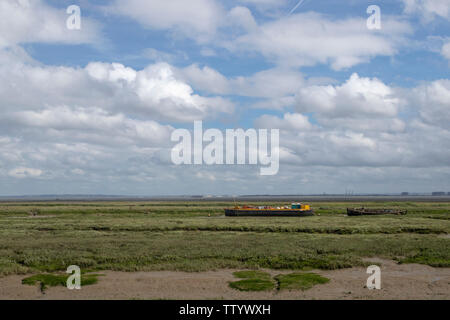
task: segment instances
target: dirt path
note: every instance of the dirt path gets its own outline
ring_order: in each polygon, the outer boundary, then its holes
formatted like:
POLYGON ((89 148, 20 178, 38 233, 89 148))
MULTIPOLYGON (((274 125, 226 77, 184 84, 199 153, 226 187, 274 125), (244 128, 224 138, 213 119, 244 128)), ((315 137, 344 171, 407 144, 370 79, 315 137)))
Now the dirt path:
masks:
MULTIPOLYGON (((0 299, 243 299, 392 299, 445 299, 450 300, 450 268, 433 268, 425 265, 413 264, 399 265, 392 261, 371 258, 370 260, 381 265, 381 277, 382 281, 380 290, 368 290, 365 286, 368 275, 365 268, 357 268, 329 271, 313 271, 331 279, 329 283, 322 285, 318 285, 307 291, 296 291, 242 292, 234 290, 228 287, 228 282, 236 280, 232 274, 233 270, 225 270, 194 273, 161 271, 157 272, 121 272, 105 271, 97 284, 83 287, 79 290, 69 290, 64 287, 55 287, 47 289, 43 295, 37 287, 22 285, 21 281, 25 276, 16 275, 0 278, 0 299)), ((286 272, 266 270, 273 275, 286 272)))

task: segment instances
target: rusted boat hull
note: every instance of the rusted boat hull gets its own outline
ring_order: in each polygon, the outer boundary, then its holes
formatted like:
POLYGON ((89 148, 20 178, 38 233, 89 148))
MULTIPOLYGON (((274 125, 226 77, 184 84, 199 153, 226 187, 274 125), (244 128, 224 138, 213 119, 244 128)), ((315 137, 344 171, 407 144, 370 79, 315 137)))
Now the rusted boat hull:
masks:
POLYGON ((347 208, 347 215, 350 216, 372 215, 389 215, 387 214, 396 215, 403 215, 407 214, 407 210, 402 210, 382 209, 366 209, 362 208, 358 209, 353 209, 347 208))
POLYGON ((286 216, 294 216, 298 217, 307 216, 313 216, 314 214, 313 210, 272 210, 267 210, 265 209, 259 210, 237 209, 225 209, 225 215, 228 216, 286 216))

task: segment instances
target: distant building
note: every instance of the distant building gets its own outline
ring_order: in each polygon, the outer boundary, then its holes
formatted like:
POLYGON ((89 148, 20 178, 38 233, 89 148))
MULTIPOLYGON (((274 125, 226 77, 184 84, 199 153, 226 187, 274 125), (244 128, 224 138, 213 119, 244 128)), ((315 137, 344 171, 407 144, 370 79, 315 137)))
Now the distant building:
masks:
POLYGON ((409 192, 403 192, 402 191, 401 196, 408 196, 409 194, 409 192))
POLYGON ((444 192, 432 192, 432 196, 444 196, 447 194, 444 192))

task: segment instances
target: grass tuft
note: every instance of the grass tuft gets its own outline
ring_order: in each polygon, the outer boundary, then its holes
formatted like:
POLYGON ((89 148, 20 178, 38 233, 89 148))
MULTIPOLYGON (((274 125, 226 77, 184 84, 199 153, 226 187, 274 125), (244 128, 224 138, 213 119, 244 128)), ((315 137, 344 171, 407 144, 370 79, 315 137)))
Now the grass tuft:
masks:
POLYGON ((285 289, 292 290, 305 290, 309 289, 318 284, 323 284, 329 282, 329 279, 313 273, 292 273, 290 274, 281 274, 275 277, 278 283, 278 289, 281 290, 285 289))
POLYGON ((243 271, 240 271, 232 273, 235 277, 243 279, 238 281, 228 283, 230 287, 242 291, 263 291, 272 290, 275 288, 275 284, 271 277, 269 273, 261 271, 255 270, 247 270, 243 271))
MULTIPOLYGON (((35 285, 38 283, 42 292, 43 292, 49 287, 62 286, 66 286, 67 279, 71 275, 59 274, 38 274, 23 279, 21 284, 28 285, 35 285)), ((90 274, 88 275, 81 275, 81 286, 90 285, 97 283, 98 279, 96 278, 100 275, 96 274, 90 274)))
POLYGON ((229 285, 231 288, 236 289, 242 291, 263 291, 272 290, 276 287, 274 282, 270 280, 258 279, 245 279, 243 280, 236 281, 234 282, 230 282, 229 285))

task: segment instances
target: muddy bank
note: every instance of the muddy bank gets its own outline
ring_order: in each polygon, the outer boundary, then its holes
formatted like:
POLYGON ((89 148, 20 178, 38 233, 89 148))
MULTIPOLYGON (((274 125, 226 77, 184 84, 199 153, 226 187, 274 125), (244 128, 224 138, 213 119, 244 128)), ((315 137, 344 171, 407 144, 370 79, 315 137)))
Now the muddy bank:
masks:
MULTIPOLYGON (((356 268, 328 271, 317 270, 313 271, 330 279, 329 283, 316 286, 306 291, 290 291, 242 292, 229 288, 228 282, 238 280, 231 275, 235 270, 223 270, 193 273, 161 271, 155 272, 124 272, 104 271, 97 284, 83 287, 79 290, 69 290, 64 287, 52 287, 47 289, 44 294, 35 286, 22 285, 21 280, 27 276, 16 275, 0 278, 0 299, 244 299, 396 299, 443 299, 450 300, 450 268, 437 268, 416 264, 407 264, 399 265, 392 261, 371 258, 370 261, 381 265, 381 290, 368 290, 365 286, 368 275, 365 268, 356 268)), ((266 270, 274 275, 290 271, 266 270)))

